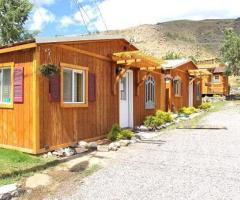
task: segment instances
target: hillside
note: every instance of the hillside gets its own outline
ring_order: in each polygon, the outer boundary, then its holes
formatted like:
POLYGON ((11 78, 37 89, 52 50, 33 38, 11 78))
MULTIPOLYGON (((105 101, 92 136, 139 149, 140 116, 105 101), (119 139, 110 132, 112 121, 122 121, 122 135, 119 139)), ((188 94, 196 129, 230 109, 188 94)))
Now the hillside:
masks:
POLYGON ((183 20, 160 23, 153 25, 142 25, 123 30, 110 31, 106 34, 115 34, 122 35, 129 39, 132 43, 142 50, 151 53, 156 56, 161 57, 165 55, 169 51, 179 53, 183 56, 193 56, 197 59, 205 59, 212 58, 218 56, 220 47, 223 40, 223 32, 225 28, 233 28, 240 33, 240 18, 236 19, 213 19, 198 21, 183 20))

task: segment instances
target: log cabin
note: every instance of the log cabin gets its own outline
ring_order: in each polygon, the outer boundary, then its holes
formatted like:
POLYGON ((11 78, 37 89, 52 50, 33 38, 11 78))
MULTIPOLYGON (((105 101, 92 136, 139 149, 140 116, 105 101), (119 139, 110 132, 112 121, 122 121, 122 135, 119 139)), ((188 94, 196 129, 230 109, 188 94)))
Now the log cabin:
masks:
POLYGON ((204 76, 202 79, 202 96, 214 96, 212 95, 228 96, 229 94, 230 88, 228 80, 228 76, 225 73, 225 68, 223 67, 218 67, 220 66, 214 67, 214 66, 206 68, 201 66, 198 68, 203 69, 207 69, 212 74, 204 76))
MULTIPOLYGON (((165 86, 164 75, 159 71, 160 61, 153 57, 144 54, 122 37, 104 36, 95 36, 70 37, 40 38, 1 47, 0 52, 0 147, 18 150, 32 154, 38 154, 68 146, 80 140, 97 140, 106 136, 113 124, 117 123, 122 127, 133 127, 141 124, 145 117, 152 114, 158 109, 165 109, 165 98, 164 94, 165 86), (55 66, 55 72, 45 77, 41 70, 45 66, 55 66)), ((51 68, 45 68, 46 72, 51 68)))
POLYGON ((174 112, 178 110, 183 107, 193 107, 191 106, 197 107, 201 104, 202 100, 201 87, 201 75, 207 72, 203 70, 198 70, 197 66, 190 60, 184 59, 177 59, 175 60, 167 60, 162 66, 162 70, 164 71, 166 83, 165 102, 165 110, 174 112))

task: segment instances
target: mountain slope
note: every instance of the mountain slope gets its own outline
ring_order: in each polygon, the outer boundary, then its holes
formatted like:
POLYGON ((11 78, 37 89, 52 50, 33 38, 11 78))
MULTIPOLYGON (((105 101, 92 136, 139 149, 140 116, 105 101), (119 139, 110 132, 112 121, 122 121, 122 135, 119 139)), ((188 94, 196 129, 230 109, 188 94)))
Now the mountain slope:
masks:
POLYGON ((142 50, 151 53, 156 56, 160 57, 164 56, 168 51, 172 52, 179 53, 183 56, 193 56, 197 59, 206 59, 216 57, 219 55, 219 50, 221 46, 223 39, 223 32, 225 28, 233 28, 240 33, 240 18, 236 19, 213 19, 197 21, 183 20, 160 23, 153 25, 142 25, 123 30, 110 31, 106 34, 115 34, 122 35, 129 39, 132 43, 142 50))

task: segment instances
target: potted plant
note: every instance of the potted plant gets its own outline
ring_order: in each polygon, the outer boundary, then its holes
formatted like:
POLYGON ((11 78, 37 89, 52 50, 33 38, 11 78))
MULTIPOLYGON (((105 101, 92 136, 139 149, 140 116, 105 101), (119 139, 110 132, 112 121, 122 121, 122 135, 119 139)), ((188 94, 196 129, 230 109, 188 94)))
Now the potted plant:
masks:
POLYGON ((60 71, 58 66, 54 64, 42 64, 40 68, 40 71, 42 75, 48 77, 48 78, 54 75, 59 73, 59 71, 60 71))

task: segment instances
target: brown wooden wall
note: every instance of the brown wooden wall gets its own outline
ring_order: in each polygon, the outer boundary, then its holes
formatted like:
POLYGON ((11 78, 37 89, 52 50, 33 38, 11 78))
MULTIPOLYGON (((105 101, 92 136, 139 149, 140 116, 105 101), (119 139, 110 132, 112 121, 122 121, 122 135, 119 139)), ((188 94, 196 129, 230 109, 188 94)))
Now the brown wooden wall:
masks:
MULTIPOLYGON (((65 108, 61 107, 60 103, 52 103, 49 99, 49 83, 48 79, 41 76, 39 77, 40 81, 39 90, 40 88, 40 148, 44 148, 46 145, 50 147, 55 147, 59 145, 71 143, 83 139, 88 139, 106 135, 114 124, 119 122, 119 95, 113 95, 112 90, 112 72, 113 66, 111 62, 105 61, 92 57, 59 48, 49 45, 41 45, 40 62, 42 64, 51 61, 56 64, 59 64, 60 62, 88 67, 90 73, 95 73, 96 77, 96 102, 89 102, 88 108, 65 108), (51 50, 51 60, 46 52, 46 48, 51 50)), ((115 52, 127 50, 123 47, 127 45, 119 40, 115 41, 110 41, 89 43, 67 44, 70 46, 80 49, 96 53, 101 55, 108 56, 115 52)), ((143 103, 144 99, 143 85, 139 97, 134 96, 134 119, 135 125, 141 123, 145 116, 154 112, 152 110, 145 111, 143 103)), ((160 100, 159 101, 157 105, 160 109, 160 100)), ((160 99, 160 89, 158 95, 160 99)))
POLYGON ((214 95, 212 94, 221 95, 225 95, 225 96, 229 94, 228 81, 228 76, 222 74, 218 74, 220 75, 220 82, 218 83, 212 83, 212 77, 216 74, 212 75, 211 75, 203 77, 202 82, 202 94, 207 95, 214 95))
POLYGON ((32 76, 33 72, 33 55, 34 49, 30 50, 20 51, 10 53, 2 54, 0 56, 0 63, 14 62, 15 66, 20 66, 24 67, 24 103, 14 103, 13 108, 0 108, 0 146, 13 147, 17 147, 25 149, 28 151, 33 148, 33 137, 32 133, 33 113, 33 88, 32 86, 33 80, 32 76))
MULTIPOLYGON (((168 84, 168 88, 170 88, 170 97, 169 101, 170 107, 172 104, 172 110, 178 110, 183 107, 185 107, 189 105, 189 77, 188 70, 195 69, 196 69, 196 66, 195 65, 191 63, 187 63, 187 64, 182 65, 174 69, 170 70, 170 73, 173 78, 173 79, 178 76, 181 78, 182 84, 182 91, 181 96, 175 96, 174 93, 173 84, 173 80, 172 82, 168 84)), ((196 108, 197 107, 201 104, 201 97, 200 100, 197 100, 196 95, 196 81, 194 81, 193 86, 194 90, 193 97, 194 101, 193 104, 196 108)))
MULTIPOLYGON (((140 125, 144 120, 146 116, 152 115, 154 114, 156 110, 161 109, 161 110, 165 110, 165 88, 166 88, 164 79, 164 75, 152 74, 150 74, 154 77, 156 85, 155 88, 155 109, 145 109, 145 104, 144 100, 145 88, 143 84, 140 89, 139 96, 136 96, 136 88, 135 86, 134 97, 134 124, 136 125, 140 125)), ((140 71, 140 79, 141 81, 142 77, 147 73, 142 71, 141 73, 140 71)), ((135 70, 134 82, 136 87, 136 79, 137 74, 135 70)))

